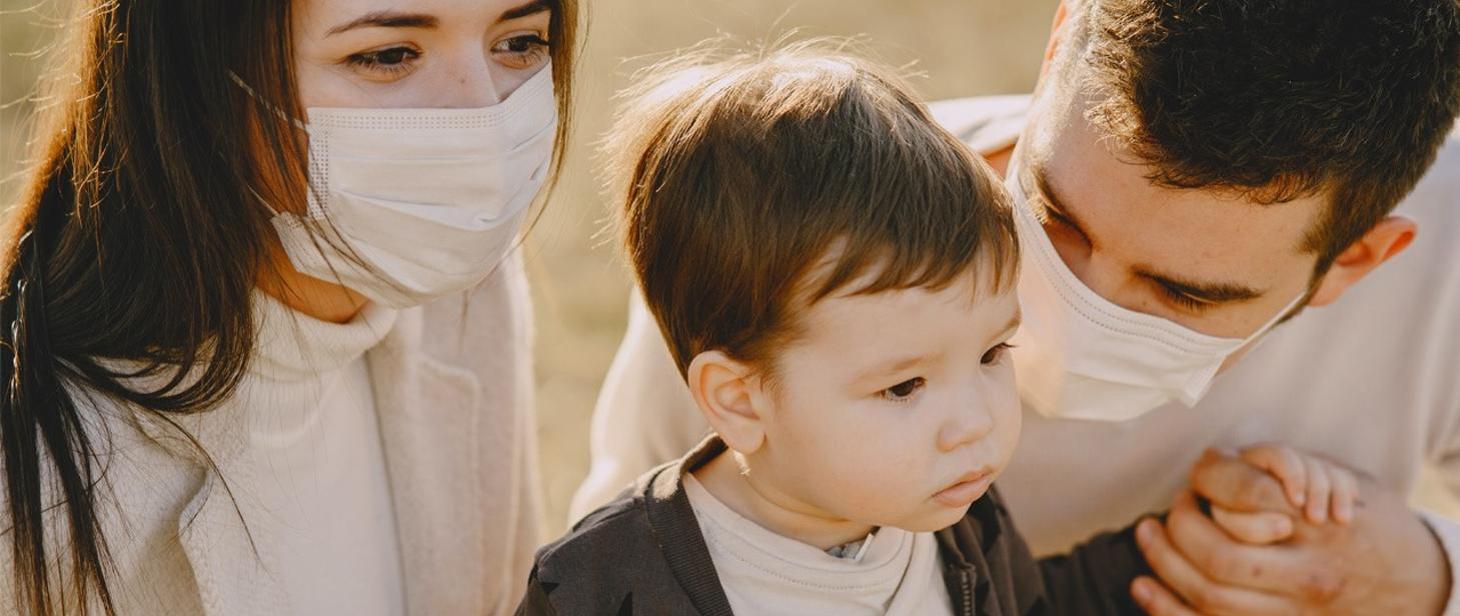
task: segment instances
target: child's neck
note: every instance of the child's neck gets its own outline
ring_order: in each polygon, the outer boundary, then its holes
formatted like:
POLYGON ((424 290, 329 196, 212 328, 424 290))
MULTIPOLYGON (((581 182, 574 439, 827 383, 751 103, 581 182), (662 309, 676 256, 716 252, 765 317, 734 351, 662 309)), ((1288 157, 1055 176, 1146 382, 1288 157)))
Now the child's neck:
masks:
POLYGON ((865 538, 875 527, 835 517, 782 492, 751 473, 744 473, 734 451, 726 451, 692 473, 705 489, 736 513, 775 533, 825 550, 865 538))

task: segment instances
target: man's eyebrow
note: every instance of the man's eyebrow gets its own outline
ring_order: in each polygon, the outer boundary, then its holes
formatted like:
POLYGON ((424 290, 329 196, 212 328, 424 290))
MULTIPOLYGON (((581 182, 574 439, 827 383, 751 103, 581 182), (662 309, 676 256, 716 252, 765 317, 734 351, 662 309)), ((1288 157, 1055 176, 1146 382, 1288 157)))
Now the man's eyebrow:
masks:
MULTIPOLYGON (((1134 266, 1132 271, 1139 277, 1146 279, 1172 293, 1188 297, 1204 304, 1228 304, 1248 301, 1262 297, 1264 292, 1240 283, 1195 281, 1178 276, 1157 272, 1145 266, 1134 266)), ((1040 167, 1034 163, 1027 167, 1027 176, 1033 183, 1045 208, 1051 213, 1061 218, 1093 244, 1094 240, 1074 213, 1064 207, 1049 185, 1040 167)))
POLYGON ((1031 180, 1038 197, 1047 213, 1051 213, 1071 226, 1090 243, 1094 245, 1094 240, 1089 234, 1086 226, 1072 211, 1065 207, 1048 183, 1046 176, 1042 168, 1036 164, 1030 164, 1025 173, 1026 178, 1031 180))
POLYGON ((1137 266, 1132 269, 1136 275, 1160 286, 1173 293, 1183 295, 1207 304, 1227 304, 1248 301, 1262 297, 1264 292, 1239 283, 1221 282, 1199 282, 1155 272, 1143 266, 1137 266))
POLYGON ((347 23, 331 28, 325 35, 330 36, 355 29, 371 27, 390 28, 436 28, 439 20, 434 16, 423 14, 410 14, 386 10, 372 12, 355 19, 347 23))
POLYGON ((509 9, 502 14, 498 20, 499 23, 514 20, 544 12, 548 12, 554 10, 555 0, 534 0, 515 8, 509 9))

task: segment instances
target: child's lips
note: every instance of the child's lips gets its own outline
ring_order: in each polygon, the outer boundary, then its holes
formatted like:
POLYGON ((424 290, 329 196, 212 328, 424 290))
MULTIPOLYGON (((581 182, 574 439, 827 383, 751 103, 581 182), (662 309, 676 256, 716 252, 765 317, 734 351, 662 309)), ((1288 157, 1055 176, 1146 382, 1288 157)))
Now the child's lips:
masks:
POLYGON ((958 479, 956 483, 934 495, 934 500, 946 506, 953 507, 965 507, 971 504, 985 493, 992 484, 994 477, 992 470, 986 469, 981 469, 966 474, 958 479))

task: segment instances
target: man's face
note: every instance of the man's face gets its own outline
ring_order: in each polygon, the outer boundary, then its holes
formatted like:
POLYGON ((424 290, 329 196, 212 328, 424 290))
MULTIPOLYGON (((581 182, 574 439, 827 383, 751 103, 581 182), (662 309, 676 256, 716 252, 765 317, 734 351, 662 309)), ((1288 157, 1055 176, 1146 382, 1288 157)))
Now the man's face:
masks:
POLYGON ((1309 289, 1318 255, 1304 249, 1304 240, 1327 205, 1322 193, 1267 206, 1233 192, 1201 189, 1176 189, 1155 185, 1149 178, 1154 170, 1107 138, 1084 117, 1085 100, 1063 93, 1064 84, 1045 84, 1014 166, 1032 208, 1066 265, 1087 287, 1118 306, 1171 320, 1193 330, 1213 336, 1240 338, 1252 334, 1309 289))

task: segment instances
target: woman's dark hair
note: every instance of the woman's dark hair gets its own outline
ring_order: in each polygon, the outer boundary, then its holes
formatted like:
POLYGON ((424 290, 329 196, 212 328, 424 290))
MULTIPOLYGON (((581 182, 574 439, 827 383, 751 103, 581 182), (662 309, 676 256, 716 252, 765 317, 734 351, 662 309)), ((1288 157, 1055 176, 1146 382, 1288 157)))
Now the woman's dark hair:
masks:
MULTIPOLYGON (((0 273, 0 433, 6 509, 0 537, 9 534, 14 606, 35 615, 81 612, 98 603, 113 614, 109 550, 97 515, 104 472, 96 458, 107 436, 74 400, 77 395, 104 395, 160 419, 207 411, 232 395, 255 347, 251 291, 268 269, 273 230, 259 199, 304 203, 305 147, 299 131, 235 85, 231 73, 250 85, 256 96, 302 118, 293 77, 290 0, 232 0, 225 2, 172 2, 160 0, 82 0, 43 118, 34 131, 35 165, 0 231, 0 273)), ((565 141, 577 23, 577 0, 555 0, 550 29, 560 116, 557 162, 565 141)))

